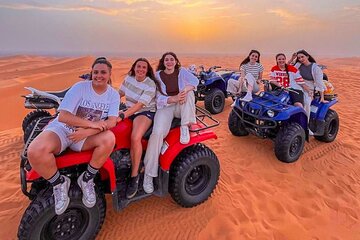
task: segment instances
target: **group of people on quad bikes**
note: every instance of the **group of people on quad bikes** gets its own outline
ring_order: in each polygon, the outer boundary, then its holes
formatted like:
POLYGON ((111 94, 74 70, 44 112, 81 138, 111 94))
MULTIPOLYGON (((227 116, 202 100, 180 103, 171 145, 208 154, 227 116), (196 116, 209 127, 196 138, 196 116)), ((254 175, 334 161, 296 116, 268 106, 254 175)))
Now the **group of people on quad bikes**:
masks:
MULTIPOLYGON (((291 59, 287 63, 285 53, 280 53, 276 55, 276 65, 271 68, 269 89, 265 90, 273 90, 280 87, 287 88, 289 89, 289 94, 294 105, 304 108, 309 118, 310 114, 310 107, 315 91, 320 92, 320 101, 325 103, 324 93, 327 89, 323 81, 323 74, 322 70, 311 55, 306 50, 300 50, 292 55, 291 59)), ((239 80, 229 79, 227 91, 236 96, 240 95, 243 91, 247 93, 240 99, 248 102, 252 100, 252 94, 259 92, 259 86, 262 80, 262 76, 264 68, 260 62, 260 52, 256 50, 251 50, 248 56, 240 63, 240 76, 239 80)))
MULTIPOLYGON (((180 137, 180 144, 188 144, 190 140, 189 126, 196 123, 196 112, 194 91, 199 83, 198 78, 186 69, 182 67, 175 53, 171 52, 165 52, 160 59, 155 74, 149 61, 143 57, 138 59, 133 63, 118 92, 113 88, 111 80, 112 70, 112 64, 104 57, 97 58, 93 63, 89 80, 75 83, 66 94, 59 107, 57 116, 31 143, 28 149, 28 159, 33 169, 52 185, 55 204, 55 212, 59 215, 65 212, 70 202, 68 194, 71 179, 64 175, 61 175, 56 165, 55 156, 69 148, 74 151, 84 151, 93 149, 92 157, 85 171, 78 177, 77 182, 83 193, 82 201, 86 207, 91 208, 96 204, 96 196, 94 178, 109 156, 114 148, 115 142, 114 134, 108 129, 113 128, 117 123, 127 118, 133 121, 130 152, 132 165, 131 176, 126 192, 126 196, 129 200, 137 194, 139 182, 139 171, 143 170, 140 166, 143 152, 142 138, 148 129, 153 126, 144 159, 144 174, 143 188, 146 193, 154 192, 153 178, 158 177, 159 157, 164 139, 170 131, 172 120, 176 118, 181 118, 180 137), (120 101, 125 96, 126 109, 119 111, 120 101)), ((324 92, 326 88, 323 82, 323 74, 313 57, 304 50, 299 50, 287 63, 285 54, 281 53, 276 55, 276 65, 272 67, 270 76, 271 88, 282 87, 289 88, 293 104, 300 107, 304 107, 309 117, 311 100, 315 91, 319 91, 321 97, 320 101, 324 101, 324 92)), ((240 80, 229 79, 227 91, 236 96, 246 92, 241 101, 251 101, 253 93, 258 92, 264 69, 260 62, 260 51, 252 50, 240 65, 240 80)))
POLYGON ((114 148, 115 142, 114 134, 109 130, 127 117, 133 121, 130 152, 132 164, 131 178, 125 195, 129 199, 135 196, 138 189, 140 165, 143 151, 141 140, 146 131, 153 125, 152 133, 149 140, 144 162, 144 174, 143 188, 146 193, 154 192, 153 178, 158 176, 159 157, 163 141, 170 129, 173 118, 181 118, 180 139, 180 144, 188 144, 190 140, 189 126, 196 122, 195 98, 193 91, 198 84, 198 79, 192 74, 182 67, 175 53, 166 51, 161 57, 155 74, 148 60, 144 58, 137 59, 132 65, 118 92, 111 86, 112 65, 106 58, 102 57, 96 59, 93 64, 89 81, 82 81, 74 84, 66 94, 59 107, 57 116, 30 144, 28 148, 28 159, 33 169, 52 185, 55 204, 55 212, 59 215, 65 212, 70 202, 68 194, 71 180, 67 176, 60 174, 54 157, 68 148, 74 151, 84 151, 93 149, 92 157, 85 171, 78 177, 77 182, 83 193, 82 202, 86 207, 91 208, 96 204, 96 196, 94 178, 114 148), (126 109, 118 111, 122 97, 126 97, 126 109))

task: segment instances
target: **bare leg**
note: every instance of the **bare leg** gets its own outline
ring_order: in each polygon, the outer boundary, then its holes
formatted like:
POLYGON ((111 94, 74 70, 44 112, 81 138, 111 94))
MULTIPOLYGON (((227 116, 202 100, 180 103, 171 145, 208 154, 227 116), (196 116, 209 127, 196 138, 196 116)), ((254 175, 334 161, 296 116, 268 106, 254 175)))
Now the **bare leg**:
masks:
POLYGON ((29 161, 34 170, 41 176, 46 179, 50 178, 56 173, 57 169, 58 171, 54 155, 59 153, 61 150, 61 145, 60 138, 54 132, 48 131, 44 131, 37 137, 33 141, 30 145, 27 152, 29 161))
POLYGON ((138 175, 138 172, 142 154, 143 150, 141 142, 142 137, 152 124, 152 120, 151 120, 147 117, 143 115, 140 115, 134 119, 131 137, 131 147, 130 152, 132 163, 132 168, 131 177, 134 177, 138 175))
POLYGON ((105 131, 89 137, 86 139, 81 151, 85 151, 87 150, 94 149, 90 163, 91 166, 97 169, 99 169, 102 167, 106 160, 110 155, 113 150, 115 143, 115 137, 113 133, 109 130, 105 131))

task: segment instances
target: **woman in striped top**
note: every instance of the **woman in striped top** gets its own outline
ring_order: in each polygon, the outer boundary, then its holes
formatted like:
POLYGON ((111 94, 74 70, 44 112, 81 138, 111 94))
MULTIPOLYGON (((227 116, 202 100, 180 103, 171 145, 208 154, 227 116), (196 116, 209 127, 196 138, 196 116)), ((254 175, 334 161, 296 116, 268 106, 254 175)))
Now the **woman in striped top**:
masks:
POLYGON ((125 96, 127 109, 125 112, 120 112, 118 121, 120 121, 127 117, 133 120, 133 130, 131 134, 131 147, 130 152, 132 163, 131 179, 126 194, 127 198, 131 198, 134 197, 138 189, 139 175, 139 167, 143 151, 141 141, 142 137, 152 124, 155 115, 156 107, 155 97, 157 88, 161 90, 159 83, 156 79, 152 68, 149 62, 144 58, 138 58, 133 64, 119 91, 121 97, 125 96))
POLYGON ((245 96, 240 100, 245 101, 252 101, 252 93, 255 93, 259 91, 259 84, 262 77, 263 72, 264 68, 260 63, 260 52, 256 50, 251 50, 248 56, 241 62, 240 67, 240 80, 229 80, 228 85, 227 91, 235 95, 238 95, 245 91, 247 92, 245 96), (244 82, 246 85, 245 87, 244 82))

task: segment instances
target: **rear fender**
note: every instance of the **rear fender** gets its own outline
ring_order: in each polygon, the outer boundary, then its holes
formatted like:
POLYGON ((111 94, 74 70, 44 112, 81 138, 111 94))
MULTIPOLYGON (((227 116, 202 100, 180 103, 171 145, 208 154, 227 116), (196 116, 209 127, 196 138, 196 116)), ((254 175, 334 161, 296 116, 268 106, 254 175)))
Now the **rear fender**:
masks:
MULTIPOLYGON (((69 167, 77 165, 86 164, 90 162, 92 155, 92 151, 76 152, 69 151, 69 152, 63 155, 56 158, 56 162, 58 169, 68 168, 69 167)), ((116 186, 116 182, 115 171, 113 161, 109 158, 108 158, 102 167, 99 172, 100 174, 101 180, 105 180, 109 179, 110 181, 110 187, 111 191, 115 190, 116 186)), ((32 169, 26 174, 26 180, 29 181, 33 181, 38 179, 41 177, 37 172, 32 169)))
POLYGON ((168 171, 169 170, 172 163, 182 150, 188 147, 197 143, 199 143, 209 139, 217 139, 216 135, 213 131, 209 130, 204 130, 197 132, 191 132, 190 135, 191 136, 190 141, 188 144, 181 144, 179 140, 180 140, 180 128, 178 127, 179 128, 172 129, 168 135, 164 140, 164 142, 159 159, 160 165, 160 166, 164 171, 168 171))
POLYGON ((324 103, 314 100, 311 105, 311 113, 310 115, 311 119, 322 120, 324 120, 327 113, 331 106, 332 106, 338 102, 337 98, 336 100, 335 98, 334 100, 324 103))

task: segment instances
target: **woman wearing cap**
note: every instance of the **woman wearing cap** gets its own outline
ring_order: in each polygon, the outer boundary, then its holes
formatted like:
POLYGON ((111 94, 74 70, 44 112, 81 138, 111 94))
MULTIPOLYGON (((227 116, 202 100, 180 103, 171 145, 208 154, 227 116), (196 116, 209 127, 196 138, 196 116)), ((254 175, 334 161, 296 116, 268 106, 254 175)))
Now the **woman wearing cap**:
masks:
POLYGON ((55 161, 55 155, 59 154, 69 147, 72 151, 83 151, 93 149, 92 157, 86 169, 77 179, 77 183, 82 190, 83 194, 82 200, 84 205, 89 208, 93 207, 96 202, 96 193, 94 187, 94 178, 99 169, 101 168, 112 151, 115 143, 115 138, 113 134, 109 129, 115 126, 118 114, 120 99, 118 92, 110 86, 112 65, 106 58, 98 58, 92 64, 91 81, 82 81, 75 84, 71 88, 66 94, 58 109, 59 115, 44 129, 42 133, 33 140, 28 149, 28 158, 32 168, 52 185, 55 204, 55 212, 59 215, 65 212, 70 202, 68 194, 71 180, 66 176, 60 174, 55 161))

